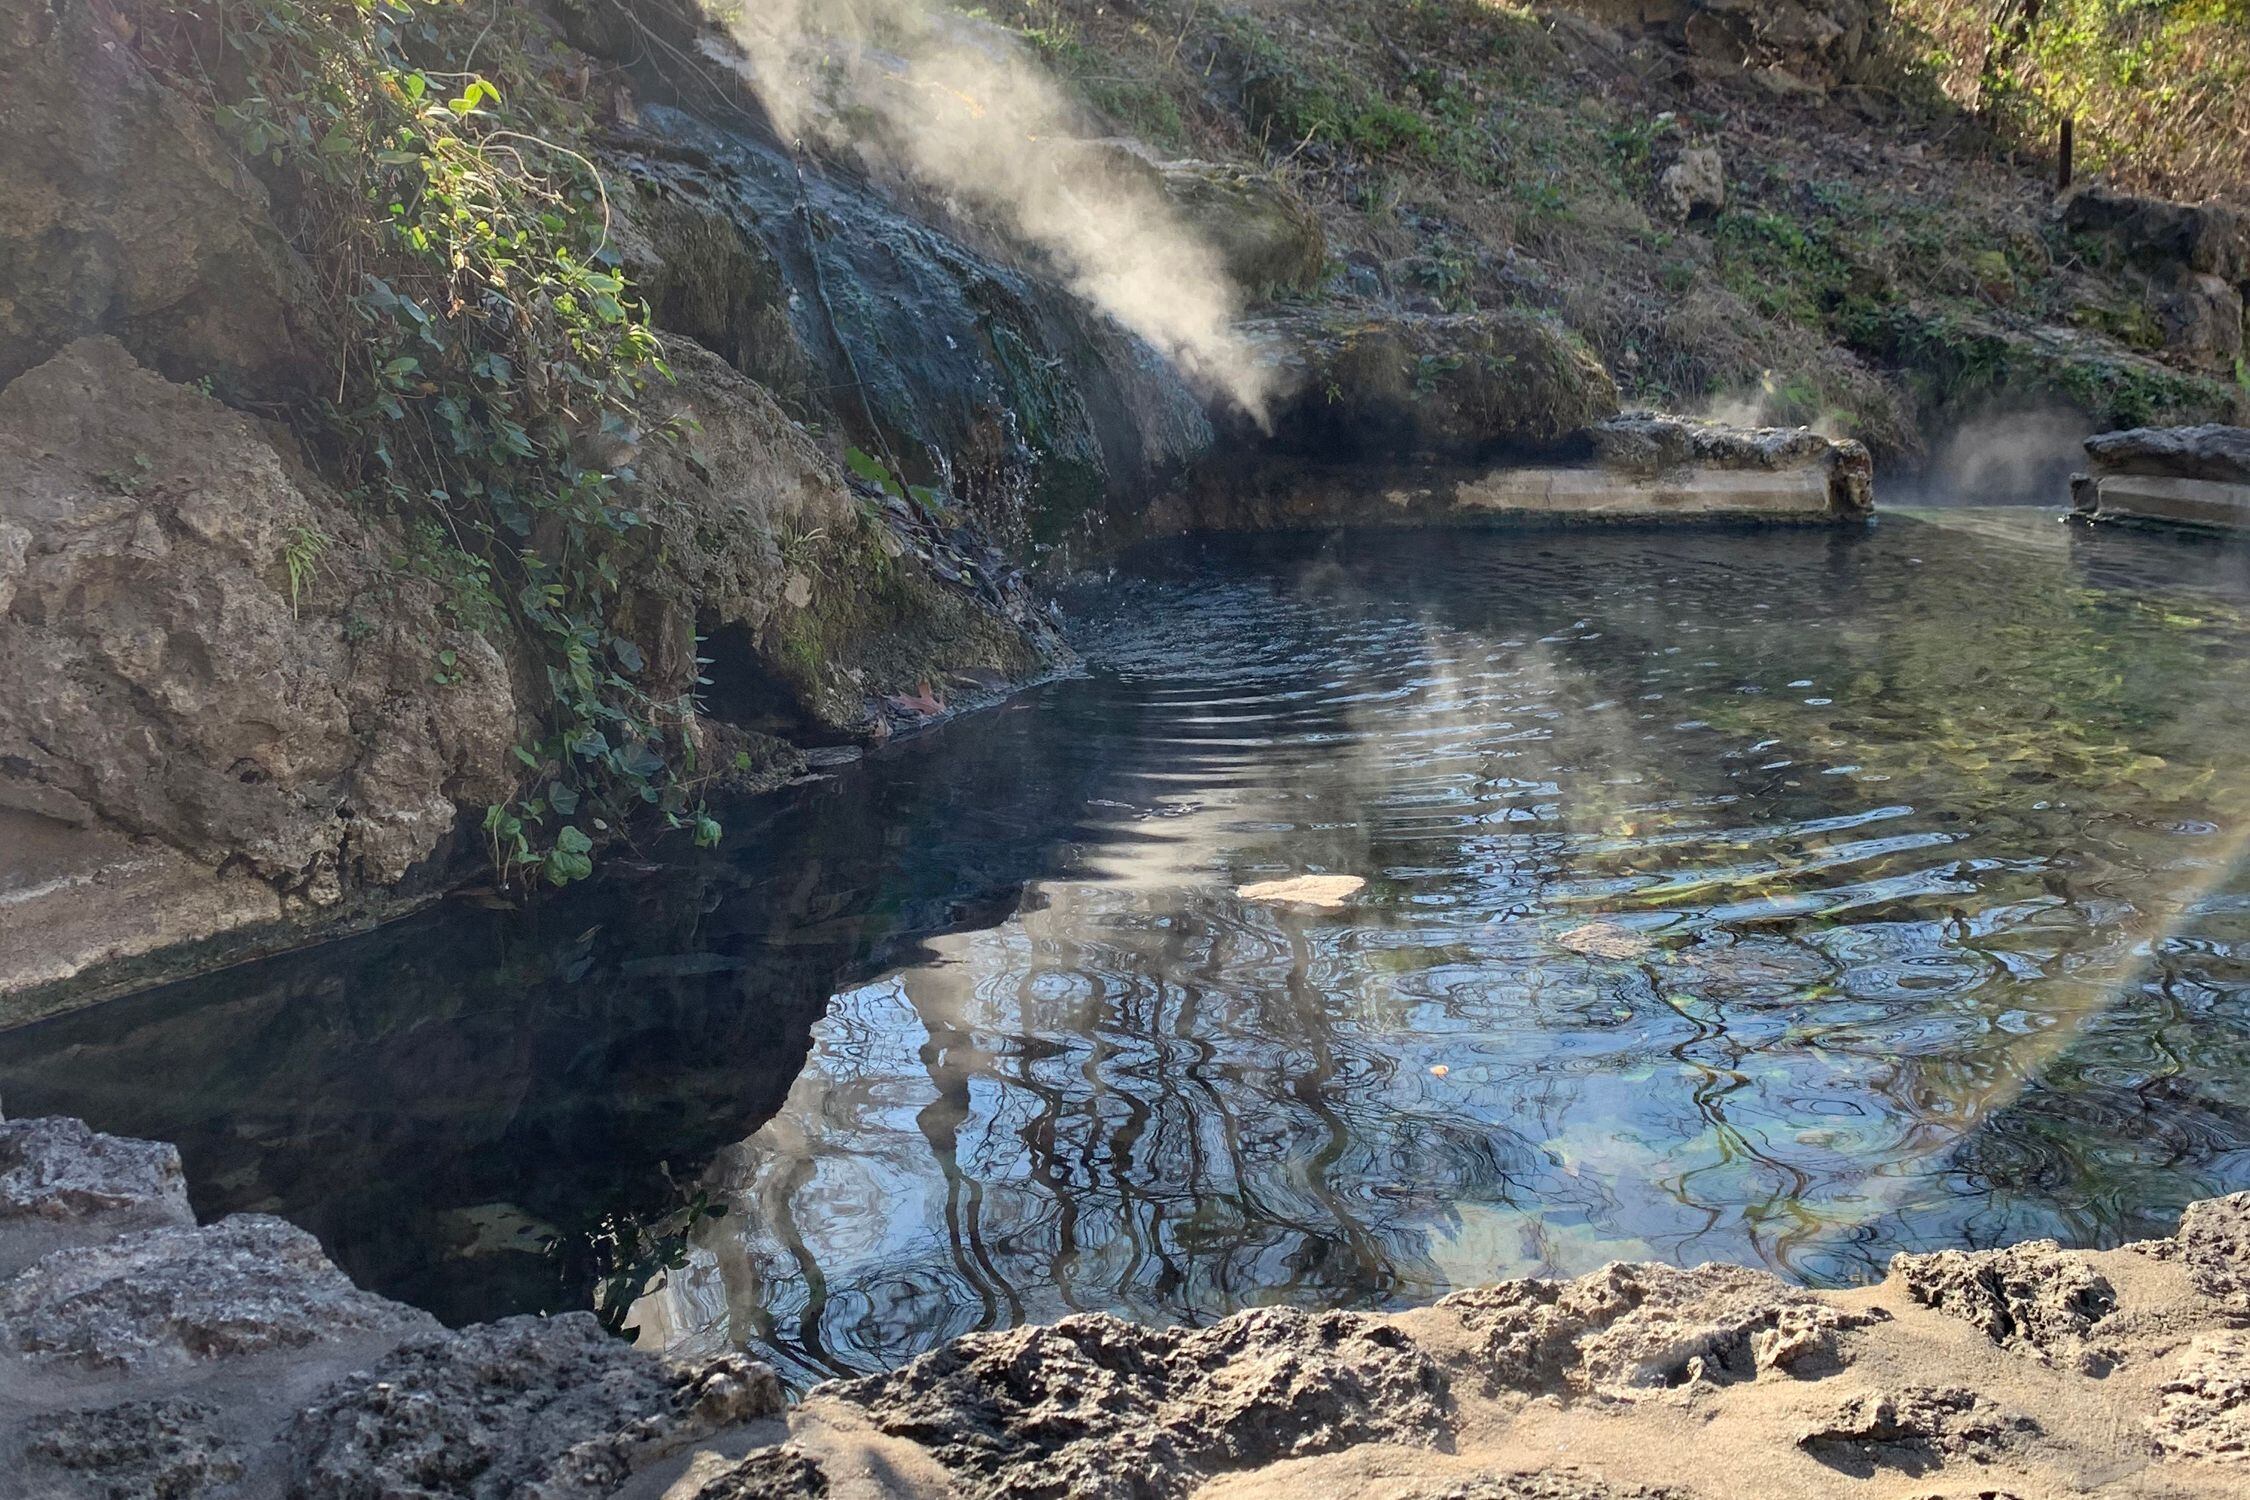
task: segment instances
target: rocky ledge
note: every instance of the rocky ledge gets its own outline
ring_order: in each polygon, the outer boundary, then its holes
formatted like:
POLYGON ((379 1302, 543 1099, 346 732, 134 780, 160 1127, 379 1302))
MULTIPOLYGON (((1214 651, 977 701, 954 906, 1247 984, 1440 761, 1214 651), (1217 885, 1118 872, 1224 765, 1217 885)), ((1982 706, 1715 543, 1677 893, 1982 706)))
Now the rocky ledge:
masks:
POLYGON ((2238 531, 2250 527, 2250 428, 2207 424, 2187 427, 2134 429, 2095 435, 2085 441, 2091 471, 2073 476, 2071 488, 2074 511, 2091 519, 2162 523, 2238 531))
POLYGON ((888 1374, 818 1386, 790 1409, 770 1369, 738 1356, 675 1362, 605 1337, 584 1313, 443 1330, 424 1314, 355 1289, 301 1230, 257 1214, 196 1226, 172 1147, 103 1136, 72 1119, 0 1122, 0 1470, 12 1497, 237 1497, 730 1500, 822 1496, 1129 1497, 1348 1495, 1404 1500, 1681 1500, 1797 1496, 2240 1495, 2250 1480, 2250 1193, 2191 1205, 2173 1238, 2084 1253, 2040 1241, 2001 1250, 1900 1255, 1876 1287, 1812 1293, 1743 1267, 1614 1264, 1573 1280, 1508 1280, 1396 1316, 1261 1308, 1201 1329, 1145 1329, 1102 1315, 961 1338, 888 1374))

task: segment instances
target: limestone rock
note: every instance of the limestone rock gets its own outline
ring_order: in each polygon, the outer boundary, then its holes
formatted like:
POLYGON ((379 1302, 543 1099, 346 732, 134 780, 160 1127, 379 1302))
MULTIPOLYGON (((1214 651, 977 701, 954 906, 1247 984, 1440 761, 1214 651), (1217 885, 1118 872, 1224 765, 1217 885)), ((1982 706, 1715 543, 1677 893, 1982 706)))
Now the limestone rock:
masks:
POLYGON ((2087 182, 2069 192, 2057 204, 2057 214, 2065 228, 2106 238, 2124 254, 2148 269, 2164 272, 2187 271, 2211 275, 2234 285, 2250 284, 2250 209, 2215 201, 2198 205, 2121 193, 2097 182, 2087 182))
POLYGON ((858 1406, 885 1433, 921 1443, 967 1487, 996 1500, 1058 1495, 1180 1497, 1209 1477, 1370 1442, 1428 1444, 1444 1432, 1448 1386, 1429 1356, 1379 1320, 1349 1313, 1261 1308, 1201 1330, 1142 1328, 1102 1314, 1072 1317, 1050 1326, 966 1336, 891 1373, 817 1388, 816 1397, 858 1406))
POLYGON ((2099 434, 2084 442, 2096 476, 2123 475, 2193 479, 2250 485, 2250 428, 2213 424, 2184 427, 2142 428, 2099 434))
POLYGON ((219 1409, 201 1400, 169 1397, 45 1415, 28 1423, 25 1438, 27 1496, 40 1500, 191 1500, 220 1491, 245 1472, 240 1447, 221 1431, 219 1409))
POLYGON ((1300 196, 1274 175, 1230 164, 1191 160, 1161 160, 1131 140, 1093 143, 1094 167, 1155 190, 1191 234, 1216 252, 1234 287, 1250 302, 1311 291, 1319 285, 1327 263, 1327 240, 1318 218, 1300 196))
POLYGON ((2185 362, 2197 368, 2220 373, 2231 373, 2244 348, 2244 298, 2234 286, 2216 275, 2188 270, 2177 277, 2168 293, 2157 303, 2157 319, 2163 330, 2167 349, 2185 362))
POLYGON ((370 1369, 339 1382, 299 1416, 290 1431, 292 1494, 306 1500, 545 1500, 605 1496, 645 1464, 722 1429, 779 1413, 784 1402, 778 1381, 766 1366, 728 1355, 696 1368, 671 1365, 606 1335, 590 1313, 574 1313, 554 1318, 518 1317, 415 1339, 370 1369))
POLYGON ((1721 211, 1726 203, 1724 163, 1715 147, 1702 146, 1685 149, 1658 176, 1658 192, 1663 205, 1674 218, 1682 220, 1709 217, 1721 211))
POLYGON ((283 394, 313 364, 322 341, 309 327, 309 279, 266 216, 264 190, 234 159, 195 105, 154 78, 113 31, 108 10, 85 0, 0 0, 0 199, 9 209, 0 219, 0 386, 88 333, 114 333, 145 361, 182 380, 214 373, 269 395, 283 394))
POLYGON ((1797 1445, 1834 1467, 1865 1478, 1879 1467, 1904 1467, 1916 1471, 1933 1462, 1958 1455, 1985 1462, 1997 1454, 2010 1439, 2038 1432, 2037 1424, 2027 1417, 2006 1411, 1990 1399, 1964 1388, 1911 1386, 1894 1392, 1877 1392, 1844 1402, 1827 1421, 1799 1436, 1797 1445))
POLYGON ((165 1143, 122 1138, 95 1132, 82 1121, 64 1116, 0 1121, 0 1222, 31 1218, 53 1221, 96 1220, 112 1231, 194 1223, 177 1148, 165 1143))
POLYGON ((656 417, 693 424, 679 448, 649 445, 634 457, 641 471, 640 504, 648 523, 637 560, 625 568, 625 622, 647 657, 646 689, 659 700, 696 692, 710 716, 744 729, 786 736, 863 728, 883 694, 908 693, 966 671, 1013 683, 1047 668, 1050 645, 1011 569, 970 539, 942 540, 915 529, 920 517, 870 506, 851 490, 836 462, 782 411, 776 399, 698 343, 675 337, 666 346, 676 381, 658 390, 656 417))
POLYGON ((189 1225, 194 1223, 177 1149, 168 1144, 120 1138, 95 1132, 76 1118, 52 1117, 0 1122, 0 1277, 7 1277, 53 1249, 99 1242, 127 1230, 189 1225))
POLYGON ((2232 1330, 2199 1336, 2188 1344, 2176 1374, 2162 1384, 2160 1408, 2150 1427, 2158 1448, 2167 1454, 2218 1461, 2233 1465, 2250 1465, 2250 1332, 2232 1330))
POLYGON ((1715 1263, 1684 1271, 1663 1265, 1618 1263, 1574 1280, 1520 1279, 1452 1295, 1438 1305, 1460 1314, 1467 1329, 1481 1339, 1486 1378, 1494 1388, 1573 1395, 1629 1395, 1701 1378, 1719 1381, 1751 1379, 1771 1371, 1810 1376, 1834 1370, 1842 1363, 1841 1335, 1880 1320, 1880 1314, 1844 1310, 1762 1272, 1715 1263))
POLYGON ((296 1349, 346 1334, 418 1331, 436 1326, 427 1315, 358 1289, 327 1259, 313 1237, 274 1217, 243 1213, 202 1228, 164 1228, 130 1233, 101 1245, 54 1251, 0 1286, 0 1340, 37 1363, 131 1375, 284 1349, 296 1349))
POLYGON ((491 801, 509 791, 516 717, 507 664, 490 641, 448 623, 441 586, 395 566, 406 539, 366 519, 302 470, 247 418, 141 367, 114 339, 78 342, 0 391, 0 519, 29 536, 0 633, 0 806, 159 844, 212 868, 223 864, 319 902, 351 882, 394 883, 453 832, 459 804, 491 801), (439 674, 438 652, 452 651, 455 665, 439 674))
POLYGON ((2117 1297, 2109 1282, 2080 1255, 2062 1251, 2053 1240, 2040 1240, 1992 1251, 1944 1251, 1893 1256, 1889 1270, 1914 1300, 1972 1324, 1997 1344, 2049 1361, 2081 1358, 2083 1344, 2095 1324, 2117 1309, 2117 1297))
POLYGON ((1288 392, 1274 412, 1274 444, 1284 451, 1342 460, 1420 457, 1467 459, 1556 447, 1575 432, 1616 412, 1617 392, 1606 370, 1557 325, 1532 313, 1508 311, 1464 314, 1404 314, 1349 320, 1307 313, 1248 325, 1288 392))
POLYGON ((2138 1247, 2184 1263, 2196 1290, 2223 1303, 2234 1314, 2250 1316, 2250 1191, 2191 1204, 2184 1210, 2174 1238, 2138 1247))
POLYGON ((820 1464, 795 1446, 781 1445, 756 1450, 695 1490, 692 1500, 817 1500, 829 1493, 829 1479, 820 1464))

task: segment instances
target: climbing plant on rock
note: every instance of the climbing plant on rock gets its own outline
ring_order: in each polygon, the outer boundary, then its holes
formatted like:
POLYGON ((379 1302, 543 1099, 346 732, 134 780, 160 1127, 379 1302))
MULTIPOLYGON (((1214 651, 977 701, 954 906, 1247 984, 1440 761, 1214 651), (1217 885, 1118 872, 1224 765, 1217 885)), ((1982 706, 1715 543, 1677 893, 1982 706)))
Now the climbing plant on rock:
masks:
POLYGON ((333 340, 333 381, 290 413, 310 445, 362 502, 401 517, 414 544, 400 565, 444 582, 465 625, 510 634, 546 690, 539 737, 515 750, 524 770, 517 798, 487 810, 483 829, 501 869, 563 883, 589 874, 598 837, 649 808, 708 843, 719 829, 692 796, 692 702, 651 698, 640 649, 616 629, 621 541, 640 526, 631 463, 597 461, 676 434, 642 431, 640 407, 651 382, 670 378, 645 312, 619 272, 609 202, 599 171, 571 142, 584 132, 583 78, 527 8, 456 0, 144 0, 118 21, 153 68, 194 94, 271 191, 276 216, 314 271, 333 340))

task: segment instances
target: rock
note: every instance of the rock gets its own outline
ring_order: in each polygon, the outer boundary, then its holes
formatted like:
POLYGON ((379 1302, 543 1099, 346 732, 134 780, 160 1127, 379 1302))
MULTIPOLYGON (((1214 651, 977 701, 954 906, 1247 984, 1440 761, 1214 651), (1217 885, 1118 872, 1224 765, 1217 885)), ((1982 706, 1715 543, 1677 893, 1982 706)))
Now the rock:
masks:
POLYGON ((760 733, 821 738, 867 726, 880 698, 964 672, 983 673, 1002 687, 1047 670, 1062 653, 997 559, 962 560, 949 581, 915 545, 920 534, 895 535, 889 514, 855 496, 840 469, 763 389, 691 339, 672 338, 666 354, 677 380, 657 393, 655 418, 690 424, 681 446, 648 445, 637 456, 646 529, 625 574, 624 620, 647 658, 646 689, 659 700, 695 693, 713 718, 760 733))
POLYGON ((2198 1336, 2189 1343, 2175 1375, 2161 1383, 2161 1405, 2150 1426, 2157 1447, 2166 1454, 2250 1466, 2250 1332, 2231 1330, 2198 1336))
POLYGON ((0 219, 0 386, 89 333, 115 333, 141 359, 179 380, 215 374, 268 396, 285 396, 316 364, 325 341, 307 310, 317 305, 309 279, 265 214, 265 190, 243 170, 195 106, 153 77, 113 31, 109 10, 84 0, 0 0, 0 199, 9 209, 0 219))
POLYGON ((1992 1251, 1945 1251, 1894 1256, 1888 1269, 1915 1301, 1970 1323, 1994 1343, 2051 1362, 2062 1360, 2105 1365, 2098 1354, 2081 1348, 2096 1323, 2117 1309, 2117 1297, 2110 1283, 2079 1254, 2062 1251, 2053 1240, 2040 1240, 1992 1251))
POLYGON ((1235 288, 1248 303, 1315 291, 1326 272, 1327 242, 1320 221, 1303 199, 1273 174, 1224 163, 1158 159, 1135 141, 1092 143, 1093 166, 1156 190, 1190 233, 1215 251, 1235 288))
POLYGON ((1338 1312, 1316 1314, 1277 1308, 1241 1313, 1206 1329, 1145 1329, 1102 1314, 1074 1316, 1050 1326, 966 1336, 889 1374, 820 1386, 813 1396, 858 1408, 885 1433, 921 1443, 969 1489, 997 1500, 1059 1495, 1184 1497, 1208 1477, 1373 1442, 1427 1445, 1444 1433, 1448 1386, 1434 1361, 1377 1318, 1338 1312))
POLYGON ((1653 1264, 1614 1264, 1572 1281, 1518 1279, 1455 1294, 1437 1304, 1460 1315, 1465 1328, 1481 1339, 1484 1371, 1494 1389, 1574 1395, 1629 1395, 1701 1378, 1722 1382, 1755 1378, 1764 1373, 1814 1374, 1836 1369, 1842 1361, 1841 1334, 1882 1321, 1881 1314, 1844 1310, 1762 1272, 1714 1263, 1686 1271, 1653 1264))
POLYGON ((1902 1467, 1914 1472, 1956 1455, 1980 1462, 1990 1461, 2010 1440, 2039 1432, 2031 1418, 2006 1412, 1990 1399, 1963 1388, 1911 1386, 1895 1392, 1880 1392, 1845 1401, 1825 1423, 1802 1434, 1796 1444, 1827 1464, 1864 1478, 1880 1467, 1902 1467))
POLYGON ((2233 285, 2212 274, 2189 271, 2179 274, 2171 288, 2157 303, 2157 318, 2168 350, 2192 367, 2219 373, 2232 373, 2244 347, 2244 297, 2233 285))
POLYGON ((2185 427, 2141 428, 2098 434, 2084 442, 2096 478, 2120 475, 2181 478, 2250 485, 2250 428, 2212 424, 2185 427))
POLYGON ((1857 80, 1869 72, 1878 55, 1874 46, 1883 13, 1869 0, 1580 0, 1579 8, 1629 37, 1650 37, 1732 68, 1754 65, 1768 72, 1778 68, 1804 80, 1825 83, 1857 80))
POLYGON ((1694 1500, 1690 1492, 1667 1486, 1652 1487, 1635 1484, 1621 1484, 1556 1465, 1539 1471, 1489 1475, 1457 1482, 1443 1482, 1386 1492, 1386 1500, 1694 1500))
POLYGON ((9 1276, 55 1248, 99 1242, 129 1230, 194 1224, 178 1151, 168 1144, 127 1139, 94 1132, 81 1121, 64 1116, 0 1122, 0 1277, 9 1276))
POLYGON ((714 1478, 708 1479, 692 1492, 692 1500, 814 1500, 829 1494, 829 1481, 820 1464, 795 1446, 783 1445, 756 1450, 714 1478))
MULTIPOLYGON (((138 840, 205 867, 207 886, 247 876, 295 899, 324 904, 352 886, 394 884, 454 833, 458 805, 496 801, 512 790, 516 711, 508 665, 490 640, 449 620, 444 586, 396 564, 412 548, 395 528, 368 520, 283 453, 247 418, 141 367, 114 339, 78 342, 0 391, 0 520, 29 537, 0 629, 0 804, 100 839, 138 840)), ((77 900, 100 896, 100 871, 132 864, 129 851, 98 867, 77 900)))
POLYGON ((674 1366, 608 1336, 588 1312, 550 1318, 518 1317, 409 1341, 369 1370, 342 1380, 297 1417, 289 1435, 293 1495, 309 1500, 548 1500, 607 1495, 645 1464, 721 1430, 777 1414, 784 1406, 779 1382, 767 1366, 729 1355, 697 1367, 674 1366))
POLYGON ((26 1426, 24 1450, 35 1500, 96 1500, 190 1500, 219 1491, 244 1475, 243 1450, 219 1430, 219 1409, 204 1401, 176 1397, 125 1402, 111 1407, 68 1411, 36 1417, 26 1426))
POLYGON ((1597 423, 1588 430, 1597 463, 1605 470, 1644 479, 1673 475, 1815 472, 1824 476, 1829 512, 1840 517, 1864 516, 1873 510, 1873 461, 1864 445, 1849 439, 1831 439, 1805 428, 1745 428, 1648 412, 1632 412, 1597 423))
POLYGON ((1463 459, 1555 448, 1575 432, 1616 412, 1616 389, 1605 369, 1558 325, 1528 311, 1464 314, 1407 314, 1349 320, 1310 313, 1249 325, 1288 392, 1274 412, 1272 445, 1284 451, 1340 460, 1435 457, 1463 459))
POLYGON ((97 1221, 111 1232, 194 1223, 177 1148, 169 1144, 121 1138, 92 1131, 83 1121, 65 1116, 0 1121, 0 1223, 29 1218, 57 1221, 97 1221))
POLYGON ((1671 164, 1664 168, 1658 179, 1659 197, 1667 211, 1676 219, 1685 220, 1710 217, 1721 211, 1726 203, 1724 166, 1718 151, 1713 147, 1701 146, 1684 149, 1671 164))
POLYGON ((2183 271, 2212 275, 2236 287, 2250 282, 2250 209, 2214 201, 2200 206, 2118 192, 2094 181, 2069 190, 2057 203, 2056 212, 2066 229, 2106 238, 2124 255, 2151 270, 2168 273, 2183 271))
POLYGON ((126 1374, 161 1371, 313 1344, 351 1334, 418 1332, 437 1326, 427 1315, 359 1290, 327 1260, 315 1239, 279 1219, 244 1213, 203 1228, 165 1228, 128 1233, 101 1245, 54 1251, 0 1286, 0 1341, 41 1365, 126 1374))
POLYGON ((2218 1301, 2236 1315, 2250 1315, 2250 1191, 2190 1204, 2183 1212, 2175 1237, 2135 1247, 2163 1258, 2183 1262, 2197 1291, 2218 1301))

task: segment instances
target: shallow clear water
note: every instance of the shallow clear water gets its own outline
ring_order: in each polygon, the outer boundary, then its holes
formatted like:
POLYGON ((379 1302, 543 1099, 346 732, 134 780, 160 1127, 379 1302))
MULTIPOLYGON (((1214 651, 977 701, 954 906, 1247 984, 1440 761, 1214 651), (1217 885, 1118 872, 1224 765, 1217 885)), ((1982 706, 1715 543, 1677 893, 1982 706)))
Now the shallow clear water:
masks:
POLYGON ((627 871, 524 914, 451 906, 370 936, 0 1036, 0 1087, 12 1113, 52 1108, 183 1141, 205 1211, 264 1206, 307 1222, 356 1275, 460 1318, 570 1301, 532 1247, 612 1210, 654 1213, 699 1172, 733 1211, 697 1233, 689 1267, 636 1310, 644 1341, 757 1347, 801 1380, 890 1364, 963 1331, 1088 1308, 1195 1321, 1258 1302, 1393 1305, 1508 1274, 1581 1271, 1611 1257, 1732 1258, 1820 1282, 1869 1277, 1895 1249, 2044 1235, 2102 1243, 2154 1231, 2182 1201, 2250 1183, 2250 742, 2250 568, 2207 542, 2073 530, 2034 512, 1947 512, 1858 532, 1558 533, 1275 540, 1165 549, 1077 603, 1089 671, 737 814, 728 850, 627 871), (1243 899, 1239 886, 1312 872, 1366 881, 1333 910, 1243 899))

